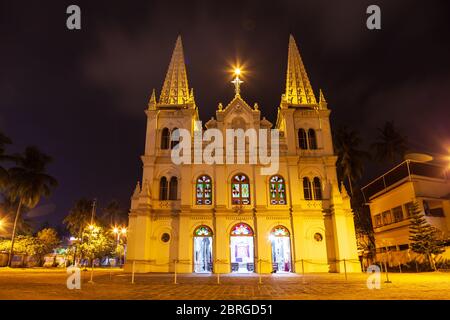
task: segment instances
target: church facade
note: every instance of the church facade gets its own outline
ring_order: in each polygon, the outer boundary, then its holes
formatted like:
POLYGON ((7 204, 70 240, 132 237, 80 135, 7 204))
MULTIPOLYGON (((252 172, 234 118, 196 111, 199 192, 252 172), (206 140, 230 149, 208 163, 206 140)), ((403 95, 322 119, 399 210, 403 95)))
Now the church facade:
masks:
POLYGON ((198 126, 199 118, 193 92, 189 87, 181 38, 178 37, 159 99, 153 91, 146 110, 147 125, 142 182, 138 183, 132 196, 129 217, 127 260, 125 267, 126 271, 145 272, 213 273, 330 272, 361 272, 358 259, 353 215, 345 188, 339 186, 329 118, 330 110, 321 90, 317 101, 294 38, 290 36, 288 48, 288 61, 285 92, 282 96, 275 125, 262 116, 257 104, 252 107, 241 96, 238 82, 235 97, 226 105, 219 104, 214 117, 204 124, 207 130, 212 128, 224 131, 229 128, 256 129, 279 129, 279 170, 273 175, 260 175, 260 164, 173 164, 171 152, 178 142, 172 140, 178 129, 185 129, 193 133, 203 131, 198 126))

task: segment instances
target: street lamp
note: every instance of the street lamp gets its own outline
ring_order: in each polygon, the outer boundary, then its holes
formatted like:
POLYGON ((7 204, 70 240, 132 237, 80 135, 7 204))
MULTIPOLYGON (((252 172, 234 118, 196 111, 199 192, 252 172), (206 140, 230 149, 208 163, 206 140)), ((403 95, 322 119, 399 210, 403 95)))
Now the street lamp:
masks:
POLYGON ((119 264, 121 261, 121 254, 119 253, 120 237, 121 235, 125 237, 127 232, 127 228, 125 227, 120 227, 115 226, 114 228, 113 226, 112 232, 115 236, 116 234, 116 250, 119 254, 119 264))

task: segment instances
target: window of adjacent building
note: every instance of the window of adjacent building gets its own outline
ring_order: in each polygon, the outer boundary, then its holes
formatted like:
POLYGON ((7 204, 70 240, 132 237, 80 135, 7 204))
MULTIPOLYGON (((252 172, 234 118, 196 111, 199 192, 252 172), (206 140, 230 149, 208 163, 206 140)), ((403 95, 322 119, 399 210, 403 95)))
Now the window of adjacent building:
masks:
POLYGON ((159 199, 162 200, 167 200, 168 198, 168 182, 166 177, 162 177, 160 180, 160 189, 159 187, 160 192, 159 195, 160 193, 159 199))
POLYGON ((169 200, 177 200, 178 196, 178 181, 177 177, 171 177, 169 184, 169 200))
POLYGON ((411 211, 413 206, 413 202, 409 202, 405 204, 404 203, 405 210, 407 217, 410 217, 411 215, 411 211))
POLYGON ((235 176, 234 176, 232 180, 231 191, 232 204, 238 205, 243 204, 241 205, 246 205, 250 204, 250 187, 249 180, 247 176, 243 174, 239 174, 235 176))
POLYGON ((162 132, 161 141, 161 149, 165 150, 168 149, 169 149, 170 141, 170 130, 167 128, 163 128, 162 132))
POLYGON ((211 179, 208 175, 203 175, 197 178, 196 187, 196 204, 199 205, 211 205, 212 203, 212 188, 211 179))
POLYGON ((381 214, 378 214, 374 216, 375 225, 376 227, 380 227, 382 224, 382 219, 381 214))
POLYGON ((303 150, 309 149, 308 148, 307 139, 307 135, 305 130, 304 129, 300 129, 298 130, 298 134, 299 148, 303 150))
POLYGON ((272 176, 270 179, 270 203, 274 205, 282 205, 286 204, 286 191, 285 182, 283 178, 283 177, 276 175, 277 176, 272 176))
POLYGON ((424 199, 423 204, 425 215, 429 216, 438 217, 443 217, 444 215, 444 213, 442 205, 442 201, 429 201, 425 200, 424 199))
POLYGON ((401 244, 403 245, 399 245, 398 247, 400 251, 404 250, 408 250, 409 248, 409 244, 401 244))
POLYGON ((309 129, 308 131, 308 135, 309 149, 313 149, 311 150, 317 149, 317 142, 316 133, 314 129, 309 129))
POLYGON ((399 206, 392 209, 392 213, 394 218, 394 222, 398 222, 403 220, 403 211, 402 206, 399 206))
POLYGON ((303 180, 303 186, 304 196, 305 200, 311 200, 313 199, 312 194, 311 183, 309 179, 310 178, 304 177, 303 180))
POLYGON ((385 225, 390 224, 393 222, 392 219, 392 215, 390 211, 386 211, 382 213, 383 220, 383 224, 385 225))
POLYGON ((322 188, 320 179, 317 177, 316 176, 313 180, 314 192, 314 196, 315 200, 322 200, 322 188))

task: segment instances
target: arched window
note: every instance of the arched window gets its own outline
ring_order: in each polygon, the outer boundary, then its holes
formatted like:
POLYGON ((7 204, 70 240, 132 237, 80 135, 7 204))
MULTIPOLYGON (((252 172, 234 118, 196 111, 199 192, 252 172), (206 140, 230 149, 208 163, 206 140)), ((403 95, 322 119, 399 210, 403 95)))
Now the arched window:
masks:
POLYGON ((169 184, 169 200, 177 200, 178 195, 177 190, 178 185, 178 181, 177 177, 171 177, 169 184))
POLYGON ((201 175, 203 176, 198 177, 196 183, 196 204, 199 205, 208 205, 212 204, 212 190, 211 179, 210 177, 206 175, 201 175))
POLYGON ((271 232, 271 235, 277 237, 289 237, 290 235, 290 234, 286 227, 279 225, 275 227, 274 227, 271 232))
POLYGON ((280 176, 276 175, 277 176, 272 176, 270 179, 270 203, 274 205, 278 205, 278 204, 282 205, 286 204, 286 192, 285 183, 284 179, 280 176))
POLYGON ((197 227, 194 232, 194 236, 197 237, 210 237, 213 235, 212 231, 209 227, 205 225, 200 225, 202 226, 197 227))
POLYGON ((170 132, 168 128, 164 128, 162 131, 161 140, 161 149, 165 150, 168 149, 169 149, 170 141, 170 132))
POLYGON ((308 148, 307 143, 307 138, 306 131, 303 129, 299 129, 298 131, 298 135, 299 147, 300 149, 305 150, 308 148))
POLYGON ((235 204, 240 205, 238 204, 246 205, 250 204, 250 187, 249 180, 247 176, 242 174, 237 174, 239 175, 234 176, 232 180, 231 190, 232 204, 235 204))
POLYGON ((312 200, 312 196, 311 183, 309 179, 310 178, 304 177, 303 180, 303 184, 304 196, 305 200, 312 200))
POLYGON ((251 227, 248 224, 244 223, 239 223, 235 225, 234 225, 232 229, 231 230, 231 236, 253 236, 253 231, 251 227))
POLYGON ((317 177, 316 176, 313 180, 314 192, 314 198, 317 200, 322 200, 322 188, 320 179, 317 177))
POLYGON ((313 149, 317 149, 317 144, 316 133, 314 129, 309 129, 308 132, 309 148, 315 150, 313 149))
POLYGON ((168 198, 168 184, 167 179, 166 177, 162 177, 160 180, 160 194, 159 199, 162 200, 167 200, 168 198))
POLYGON ((178 128, 174 128, 171 133, 170 142, 171 149, 174 149, 175 146, 179 144, 180 136, 178 128))

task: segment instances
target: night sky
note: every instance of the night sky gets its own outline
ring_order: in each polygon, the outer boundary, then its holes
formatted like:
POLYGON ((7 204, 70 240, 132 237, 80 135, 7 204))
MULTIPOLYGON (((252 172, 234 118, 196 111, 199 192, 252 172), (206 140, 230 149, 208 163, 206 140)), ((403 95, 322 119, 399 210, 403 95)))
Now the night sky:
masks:
MULTIPOLYGON (((289 32, 294 35, 316 95, 321 87, 332 111, 332 127, 345 124, 360 132, 368 146, 377 135, 376 128, 391 119, 408 136, 412 150, 445 153, 450 145, 450 8, 447 1, 273 1, 248 1, 244 3, 229 1, 184 1, 178 4, 174 1, 0 1, 0 129, 14 140, 10 152, 21 151, 28 145, 35 145, 55 159, 48 171, 59 180, 59 186, 50 198, 42 201, 49 214, 39 217, 40 221, 48 220, 53 224, 59 223, 79 197, 98 198, 100 208, 115 197, 125 207, 129 207, 129 198, 141 173, 140 157, 144 149, 146 117, 144 113, 152 88, 160 92, 177 35, 182 34, 189 84, 194 88, 201 119, 205 122, 213 116, 219 102, 227 104, 234 94, 227 69, 237 61, 244 63, 247 71, 241 94, 250 105, 257 101, 264 116, 274 123, 281 95, 284 91, 289 32), (71 4, 80 5, 82 13, 82 31, 71 31, 66 28, 66 8, 71 4), (382 13, 382 30, 371 31, 366 28, 366 7, 371 4, 380 5, 382 13)), ((380 167, 366 170, 365 182, 380 173, 380 167)))

